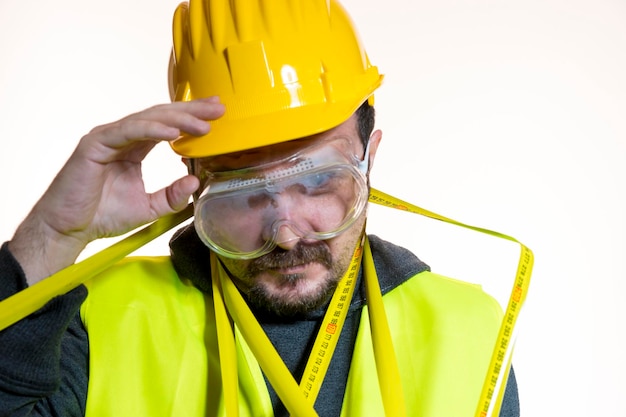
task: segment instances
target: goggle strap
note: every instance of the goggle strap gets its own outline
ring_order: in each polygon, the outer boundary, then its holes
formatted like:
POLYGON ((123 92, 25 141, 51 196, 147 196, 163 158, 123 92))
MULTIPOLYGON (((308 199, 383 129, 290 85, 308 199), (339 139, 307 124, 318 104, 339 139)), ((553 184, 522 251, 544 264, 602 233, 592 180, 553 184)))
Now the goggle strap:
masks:
POLYGON ((357 167, 362 174, 367 175, 369 168, 369 163, 370 145, 371 141, 368 141, 368 142, 365 149, 363 160, 359 161, 357 165, 357 167))

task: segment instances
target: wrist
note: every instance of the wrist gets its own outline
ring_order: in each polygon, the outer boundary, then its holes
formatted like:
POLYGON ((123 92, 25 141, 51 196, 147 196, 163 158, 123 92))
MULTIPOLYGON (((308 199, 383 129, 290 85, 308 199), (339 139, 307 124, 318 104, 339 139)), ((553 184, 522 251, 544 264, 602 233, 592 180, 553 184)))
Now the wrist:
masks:
POLYGON ((86 244, 75 237, 62 234, 53 230, 43 222, 28 217, 17 229, 12 239, 8 243, 8 249, 23 269, 28 285, 32 285, 74 263, 79 254, 85 248, 86 244))

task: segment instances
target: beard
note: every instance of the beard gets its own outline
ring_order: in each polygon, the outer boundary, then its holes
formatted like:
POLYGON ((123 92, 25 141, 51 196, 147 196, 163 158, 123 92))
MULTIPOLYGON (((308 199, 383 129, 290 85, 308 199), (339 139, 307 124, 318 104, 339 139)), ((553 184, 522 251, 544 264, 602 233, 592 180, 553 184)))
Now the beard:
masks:
POLYGON ((255 309, 256 313, 267 317, 294 318, 300 317, 320 308, 330 300, 347 266, 346 262, 341 260, 335 261, 326 243, 319 241, 311 243, 300 241, 295 247, 288 251, 277 249, 263 256, 250 261, 245 271, 237 280, 245 287, 244 295, 251 307, 255 309), (326 271, 326 276, 317 282, 314 290, 301 293, 298 288, 306 285, 308 278, 306 273, 280 274, 280 282, 274 284, 278 288, 270 288, 268 284, 258 279, 259 275, 270 273, 274 270, 315 263, 321 265, 326 271))

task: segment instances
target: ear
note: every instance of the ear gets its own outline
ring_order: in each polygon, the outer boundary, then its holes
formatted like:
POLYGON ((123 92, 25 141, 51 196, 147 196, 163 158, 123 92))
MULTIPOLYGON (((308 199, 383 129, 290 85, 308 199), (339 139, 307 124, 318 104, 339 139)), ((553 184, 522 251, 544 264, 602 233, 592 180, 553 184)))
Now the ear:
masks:
POLYGON ((380 143, 382 139, 382 130, 375 130, 371 135, 369 139, 369 162, 368 175, 371 170, 373 166, 377 150, 380 143))

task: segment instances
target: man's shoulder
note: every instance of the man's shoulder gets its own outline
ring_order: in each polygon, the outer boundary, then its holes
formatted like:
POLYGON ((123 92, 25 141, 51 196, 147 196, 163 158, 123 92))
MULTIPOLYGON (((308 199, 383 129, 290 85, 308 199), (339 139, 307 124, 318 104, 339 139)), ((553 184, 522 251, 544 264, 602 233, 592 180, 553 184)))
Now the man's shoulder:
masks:
POLYGON ((440 306, 449 313, 453 310, 457 310, 461 313, 471 311, 475 308, 499 316, 501 308, 495 299, 485 292, 480 285, 445 276, 431 271, 430 267, 409 250, 386 241, 374 236, 369 236, 382 293, 394 298, 400 297, 412 303, 417 301, 425 303, 433 307, 440 306))
POLYGON ((368 235, 376 270, 382 293, 385 294, 419 273, 426 271, 430 271, 430 267, 422 261, 413 253, 407 249, 384 240, 375 235, 368 235))
POLYGON ((85 301, 81 307, 81 316, 84 324, 89 322, 91 327, 96 323, 106 323, 109 317, 127 318, 132 317, 156 317, 165 320, 166 315, 179 314, 195 317, 194 322, 198 321, 204 308, 204 295, 189 280, 180 278, 174 268, 170 257, 165 256, 157 257, 130 257, 121 261, 86 283, 88 294, 85 301))
POLYGON ((413 276, 397 289, 406 293, 413 293, 416 297, 429 300, 445 306, 456 307, 461 311, 465 311, 473 305, 478 304, 491 306, 495 311, 499 311, 500 307, 496 300, 490 295, 484 291, 481 285, 452 278, 429 271, 424 271, 413 276))

